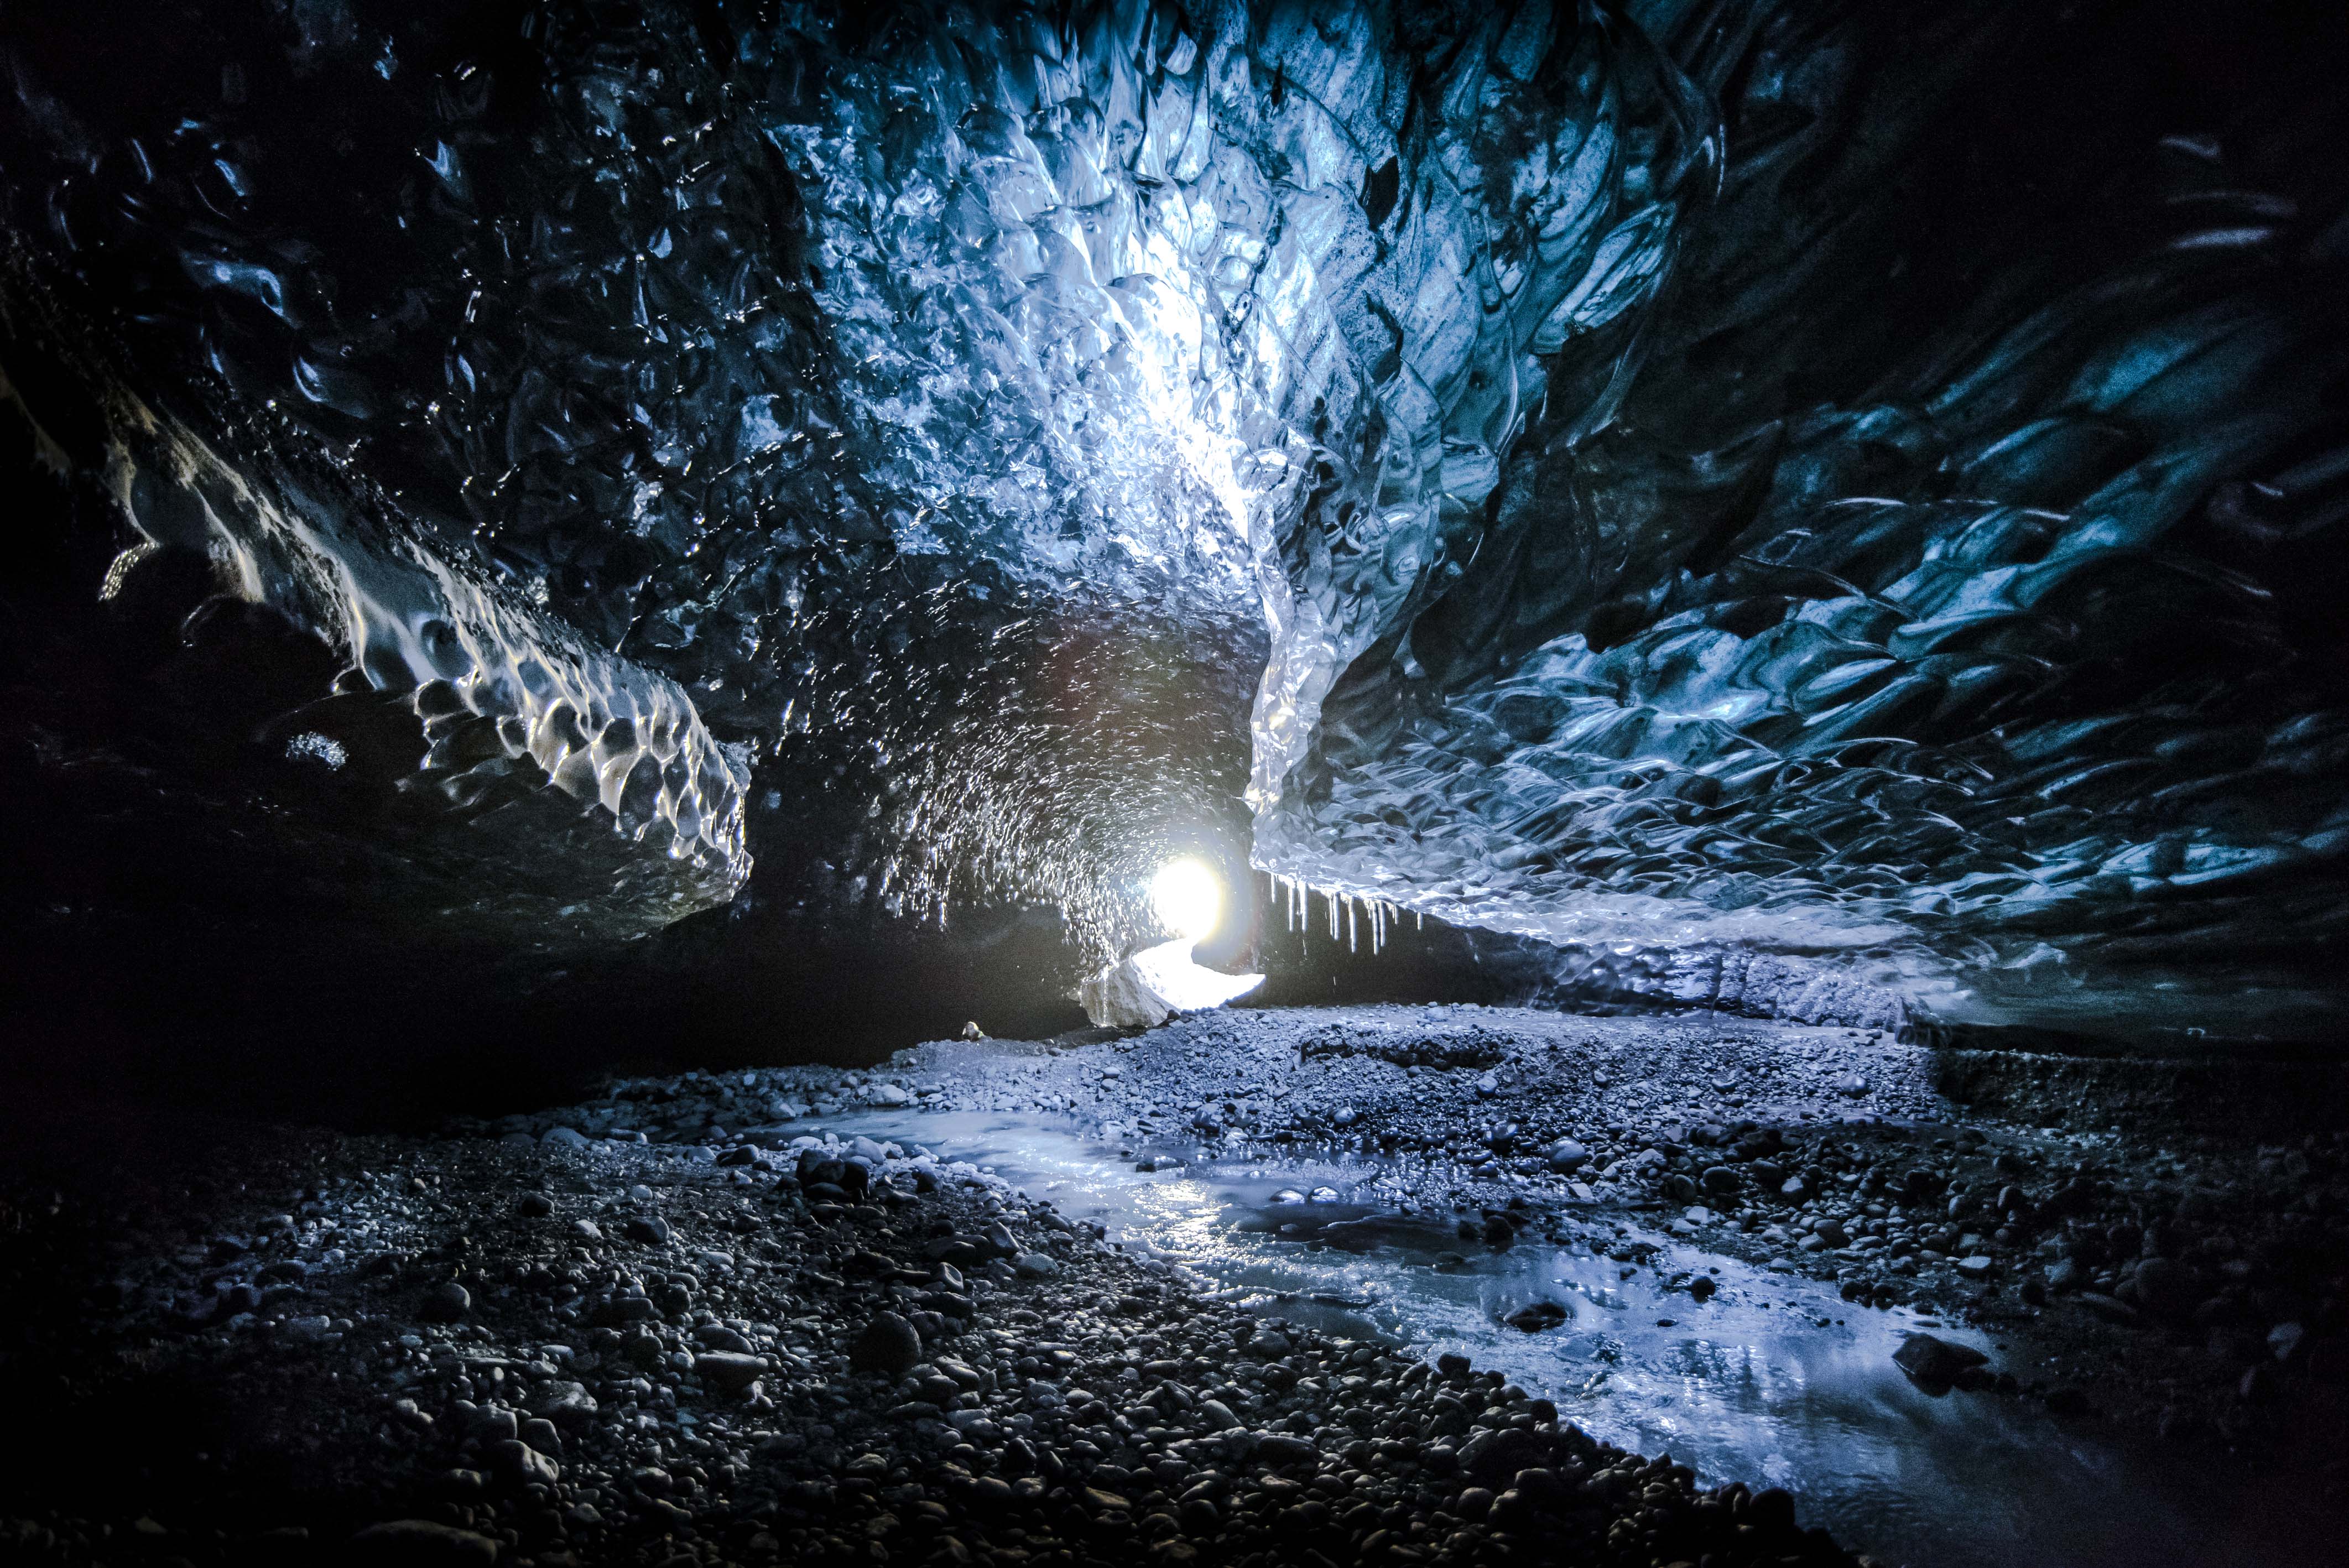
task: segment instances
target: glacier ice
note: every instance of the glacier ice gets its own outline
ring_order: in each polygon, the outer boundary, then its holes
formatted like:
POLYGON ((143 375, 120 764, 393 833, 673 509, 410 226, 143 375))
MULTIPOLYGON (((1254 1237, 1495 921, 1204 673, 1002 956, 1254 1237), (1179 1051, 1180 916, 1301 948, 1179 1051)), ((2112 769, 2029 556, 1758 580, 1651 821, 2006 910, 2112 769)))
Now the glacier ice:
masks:
MULTIPOLYGON (((1921 15, 1811 1, 1022 5, 592 4, 472 13, 346 1, 208 14, 171 51, 94 52, 91 35, 140 36, 137 8, 100 0, 82 28, 35 21, 3 41, 11 332, 52 299, 86 324, 90 377, 260 500, 194 531, 374 681, 448 682, 473 718, 515 721, 544 772, 708 868, 688 901, 725 898, 755 854, 750 898, 945 921, 980 903, 1053 906, 1091 971, 1147 939, 1152 869, 1185 853, 1390 909, 1554 943, 1563 985, 1594 974, 1685 991, 1786 990, 1847 1012, 1888 995, 1951 1016, 2153 1016, 2317 992, 2340 934, 2346 760, 2335 585, 2344 506, 2343 203, 2335 91, 2176 114, 2130 96, 2162 40, 2126 16, 1973 0, 1921 15), (633 770, 549 737, 558 706, 650 755, 633 770), (576 689, 533 698, 521 670, 562 668, 576 689), (305 579, 285 539, 333 540, 305 579), (418 638, 450 627, 464 669, 418 638)), ((150 538, 187 526, 126 504, 150 538)))

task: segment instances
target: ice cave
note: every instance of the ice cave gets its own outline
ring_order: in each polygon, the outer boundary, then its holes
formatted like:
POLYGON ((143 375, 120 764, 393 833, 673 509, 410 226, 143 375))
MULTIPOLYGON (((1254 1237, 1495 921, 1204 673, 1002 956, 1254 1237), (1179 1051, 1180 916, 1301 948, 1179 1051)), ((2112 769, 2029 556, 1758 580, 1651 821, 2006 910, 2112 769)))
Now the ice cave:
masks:
POLYGON ((2349 31, 2323 7, 2162 0, 0 0, 0 1562, 129 1567, 1224 1568, 2292 1565, 2321 1561, 2349 1501, 2349 31))

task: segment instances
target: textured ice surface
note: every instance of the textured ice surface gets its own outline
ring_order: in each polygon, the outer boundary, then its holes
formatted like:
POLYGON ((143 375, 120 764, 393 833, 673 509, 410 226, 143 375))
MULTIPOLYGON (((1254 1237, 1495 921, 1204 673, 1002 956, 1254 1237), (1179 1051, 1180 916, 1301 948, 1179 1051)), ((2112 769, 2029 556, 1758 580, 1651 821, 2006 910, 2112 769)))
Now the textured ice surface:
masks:
MULTIPOLYGON (((396 595, 406 624, 463 627, 484 673, 575 646, 612 715, 750 747, 754 895, 945 919, 973 903, 1050 904, 1096 965, 1150 937, 1148 873, 1183 851, 1561 945, 1561 975, 1867 1004, 1880 986, 1951 1014, 2056 1016, 2241 1007, 2241 987, 2290 1001, 2340 937, 2345 751, 2335 593, 2345 509, 2339 93, 2218 90, 2184 109, 2137 87, 2193 52, 2117 9, 1640 4, 840 6, 773 3, 475 8, 312 3, 206 11, 159 51, 130 5, 24 19, 7 48, 5 221, 25 269, 100 318, 143 402, 243 473, 293 445, 315 449, 375 561, 424 573, 456 612, 396 595)), ((701 834, 684 795, 652 814, 701 834)))

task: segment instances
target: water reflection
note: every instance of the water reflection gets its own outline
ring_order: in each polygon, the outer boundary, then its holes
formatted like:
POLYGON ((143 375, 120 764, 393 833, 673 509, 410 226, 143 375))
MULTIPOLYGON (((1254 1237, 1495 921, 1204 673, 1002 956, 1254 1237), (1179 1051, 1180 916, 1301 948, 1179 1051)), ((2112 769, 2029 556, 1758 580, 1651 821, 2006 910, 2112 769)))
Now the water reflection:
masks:
POLYGON ((1884 1561, 1932 1568, 2302 1561, 2309 1502, 2214 1487, 2168 1456, 2128 1453, 2054 1421, 2033 1401, 1986 1394, 1928 1395, 1898 1372, 1890 1357, 1905 1334, 1920 1328, 1998 1354, 1985 1336, 1909 1312, 1856 1309, 1824 1284, 1701 1251, 1612 1216, 1567 1225, 1555 1240, 1533 1227, 1505 1249, 1464 1237, 1451 1211, 1408 1212, 1381 1199, 1392 1169, 1374 1161, 1306 1156, 1276 1161, 1187 1163, 1185 1149, 1135 1150, 1161 1167, 1148 1171, 1065 1122, 1010 1114, 862 1112, 824 1121, 822 1130, 897 1141, 983 1165, 1075 1218, 1097 1220, 1130 1252, 1191 1273, 1217 1293, 1329 1332, 1407 1344, 1426 1357, 1454 1350, 1557 1403, 1562 1416, 1608 1442, 1692 1465, 1704 1485, 1737 1479, 1795 1491, 1805 1521, 1884 1561), (1544 1302, 1563 1311, 1556 1327, 1531 1334, 1504 1320, 1544 1302), (1709 1300, 1669 1282, 1702 1277, 1713 1283, 1709 1300), (1652 1247, 1644 1266, 1605 1254, 1652 1247))

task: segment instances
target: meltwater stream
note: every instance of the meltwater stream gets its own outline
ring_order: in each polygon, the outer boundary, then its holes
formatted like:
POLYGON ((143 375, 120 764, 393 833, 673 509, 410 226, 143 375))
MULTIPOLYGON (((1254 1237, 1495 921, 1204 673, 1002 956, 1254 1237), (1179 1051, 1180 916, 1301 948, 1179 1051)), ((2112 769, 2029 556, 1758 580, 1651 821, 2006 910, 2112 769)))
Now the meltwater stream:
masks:
POLYGON ((1890 1358, 1905 1333, 1918 1327, 1999 1354, 1986 1336, 1911 1313, 1854 1308, 1819 1282, 1771 1273, 1643 1231, 1629 1233, 1659 1248, 1655 1267, 1632 1270, 1580 1244, 1525 1240, 1500 1253, 1458 1240, 1451 1215, 1400 1212, 1368 1191, 1383 1167, 1352 1156, 1192 1162, 1192 1150, 1103 1143, 1069 1122, 1012 1113, 871 1111, 828 1117, 808 1130, 874 1138, 982 1166, 1073 1218, 1101 1221, 1110 1240, 1199 1275, 1221 1293, 1323 1330, 1405 1344, 1427 1357, 1454 1349, 1557 1404, 1561 1415, 1606 1442, 1692 1465, 1706 1486, 1736 1480, 1793 1491, 1805 1521, 1886 1562, 1930 1568, 2302 1561, 2305 1501, 2255 1496, 2160 1454, 2129 1451, 2058 1423, 2033 1401, 1989 1394, 1927 1395, 1899 1372, 1890 1358), (1567 1321, 1541 1334, 1504 1326, 1503 1315, 1539 1300, 1566 1307, 1567 1321), (1682 1271, 1711 1273, 1719 1292, 1702 1305, 1657 1283, 1682 1271), (1175 1167, 1143 1171, 1121 1147, 1175 1167))

